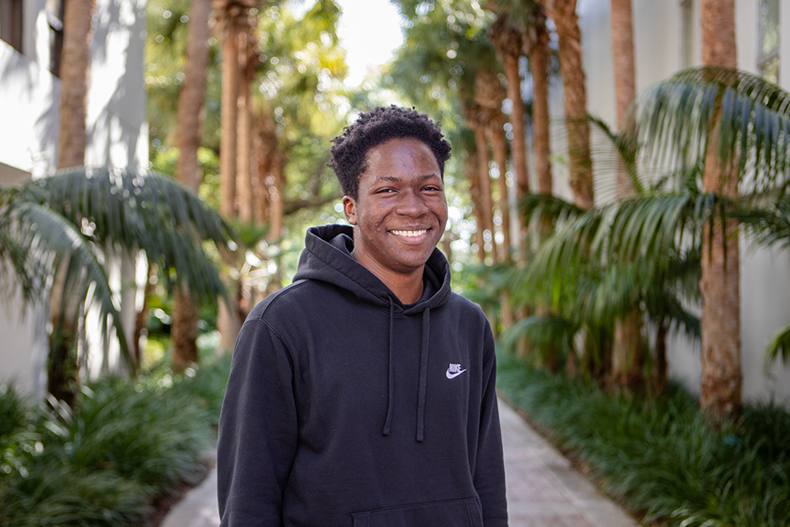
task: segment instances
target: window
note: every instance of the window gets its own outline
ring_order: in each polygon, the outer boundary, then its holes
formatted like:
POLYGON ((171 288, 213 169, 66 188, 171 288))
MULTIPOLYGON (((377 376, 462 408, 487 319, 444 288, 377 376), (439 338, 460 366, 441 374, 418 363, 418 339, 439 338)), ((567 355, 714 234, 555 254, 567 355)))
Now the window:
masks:
POLYGON ((680 4, 681 10, 681 63, 683 69, 692 67, 694 63, 693 56, 693 47, 694 25, 693 27, 694 4, 693 0, 681 0, 680 4))
POLYGON ((23 0, 0 0, 0 39, 8 43, 15 49, 21 53, 22 49, 23 11, 23 0))
POLYGON ((779 52, 780 34, 779 11, 779 0, 761 0, 759 4, 760 8, 759 18, 760 28, 758 47, 759 51, 758 60, 758 68, 766 80, 773 83, 778 83, 779 79, 779 71, 780 61, 779 52))
POLYGON ((54 76, 59 77, 63 43, 63 34, 64 0, 46 0, 46 14, 49 27, 50 41, 51 46, 50 53, 50 64, 49 70, 54 76))

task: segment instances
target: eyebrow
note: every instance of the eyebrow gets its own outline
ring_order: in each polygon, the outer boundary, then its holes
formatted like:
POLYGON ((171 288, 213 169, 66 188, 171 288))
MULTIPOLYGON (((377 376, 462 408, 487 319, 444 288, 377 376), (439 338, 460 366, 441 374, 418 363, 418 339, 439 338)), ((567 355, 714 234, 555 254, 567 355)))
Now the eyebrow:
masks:
MULTIPOLYGON (((373 184, 383 181, 394 182, 398 182, 402 181, 402 178, 391 176, 380 176, 376 178, 373 184)), ((435 178, 437 179, 441 179, 436 173, 426 174, 427 175, 418 176, 418 181, 423 181, 435 178)))

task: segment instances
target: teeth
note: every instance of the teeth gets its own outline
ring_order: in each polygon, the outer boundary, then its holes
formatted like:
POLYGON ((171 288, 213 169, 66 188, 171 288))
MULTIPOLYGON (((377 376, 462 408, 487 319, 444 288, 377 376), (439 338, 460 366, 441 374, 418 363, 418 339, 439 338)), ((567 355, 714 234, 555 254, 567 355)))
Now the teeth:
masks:
POLYGON ((423 230, 410 231, 394 230, 390 232, 399 236, 410 237, 418 237, 426 233, 428 231, 425 229, 421 229, 423 230))

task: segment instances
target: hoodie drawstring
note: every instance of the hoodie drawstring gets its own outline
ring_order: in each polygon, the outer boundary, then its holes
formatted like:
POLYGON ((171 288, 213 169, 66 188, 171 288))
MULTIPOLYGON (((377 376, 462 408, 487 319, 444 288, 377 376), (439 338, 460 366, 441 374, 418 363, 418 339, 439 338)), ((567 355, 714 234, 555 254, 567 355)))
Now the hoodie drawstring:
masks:
POLYGON ((429 343, 430 319, 430 308, 426 308, 423 313, 422 338, 420 358, 419 379, 418 404, 417 413, 417 429, 416 440, 421 443, 424 439, 425 409, 427 378, 428 347, 429 343))
POLYGON ((390 310, 389 313, 389 326, 388 359, 388 399, 387 412, 384 427, 381 433, 385 436, 390 435, 393 407, 393 374, 392 359, 394 332, 394 305, 392 297, 389 297, 390 310))
MULTIPOLYGON (((427 389, 427 368, 430 327, 430 308, 426 308, 423 312, 419 373, 416 441, 424 442, 426 387, 427 389)), ((393 392, 393 375, 392 356, 394 344, 394 303, 390 296, 388 359, 388 395, 387 412, 384 426, 381 434, 385 436, 390 435, 394 401, 393 392)))

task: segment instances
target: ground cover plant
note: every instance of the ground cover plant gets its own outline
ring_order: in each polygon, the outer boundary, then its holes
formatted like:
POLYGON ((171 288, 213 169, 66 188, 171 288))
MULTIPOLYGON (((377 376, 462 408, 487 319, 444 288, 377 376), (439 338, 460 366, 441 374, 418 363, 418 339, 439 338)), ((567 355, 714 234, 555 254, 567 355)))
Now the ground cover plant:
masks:
POLYGON ((628 397, 608 394, 588 379, 572 379, 533 368, 514 355, 502 353, 499 358, 498 387, 501 395, 572 457, 584 464, 605 492, 618 499, 630 509, 644 514, 646 521, 668 526, 777 526, 790 524, 790 414, 782 407, 770 404, 745 407, 742 417, 735 422, 725 422, 717 427, 711 426, 699 410, 697 401, 677 385, 670 383, 666 396, 660 398, 628 397))
POLYGON ((78 408, 73 409, 52 398, 40 404, 33 404, 20 398, 12 387, 0 388, 0 525, 4 527, 45 527, 58 525, 97 526, 143 525, 155 502, 182 485, 197 482, 205 471, 199 454, 212 442, 229 369, 229 356, 187 371, 185 375, 174 377, 161 367, 135 380, 116 377, 104 378, 83 388, 78 408))

